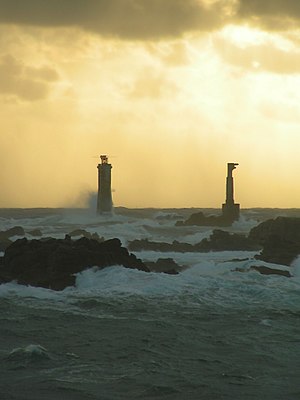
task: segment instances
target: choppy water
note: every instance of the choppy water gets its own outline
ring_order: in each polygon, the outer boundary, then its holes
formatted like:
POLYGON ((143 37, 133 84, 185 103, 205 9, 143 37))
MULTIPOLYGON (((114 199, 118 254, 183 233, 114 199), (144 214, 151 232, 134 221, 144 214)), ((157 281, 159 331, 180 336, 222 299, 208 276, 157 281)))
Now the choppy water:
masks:
MULTIPOLYGON (((160 257, 173 257, 175 261, 190 267, 178 275, 146 273, 117 266, 100 271, 92 269, 77 275, 76 288, 68 288, 61 292, 22 286, 12 283, 0 285, 0 400, 64 399, 68 400, 111 399, 208 399, 214 400, 223 399, 300 400, 300 262, 296 261, 292 270, 294 277, 290 279, 280 276, 263 276, 254 271, 246 273, 233 272, 236 267, 244 268, 253 263, 254 252, 188 253, 161 253, 144 251, 135 254, 145 260, 155 260, 160 257)), ((65 233, 79 227, 108 238, 120 237, 125 245, 128 239, 143 238, 168 241, 177 240, 194 243, 209 235, 212 229, 195 227, 174 227, 173 213, 191 214, 191 210, 146 211, 120 210, 114 217, 96 217, 88 212, 56 210, 0 211, 0 231, 19 224, 28 230, 38 228, 47 236, 63 237, 65 233)), ((248 210, 231 230, 238 232, 246 232, 266 215, 279 214, 278 210, 248 210)))

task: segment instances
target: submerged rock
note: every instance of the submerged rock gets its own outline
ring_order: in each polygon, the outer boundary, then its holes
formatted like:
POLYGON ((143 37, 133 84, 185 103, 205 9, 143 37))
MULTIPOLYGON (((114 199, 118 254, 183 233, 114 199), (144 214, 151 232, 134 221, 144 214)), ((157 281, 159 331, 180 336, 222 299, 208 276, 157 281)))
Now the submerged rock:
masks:
POLYGON ((255 270, 264 275, 279 275, 287 277, 291 277, 292 276, 289 271, 273 268, 268 267, 264 266, 251 266, 250 269, 255 270))
POLYGON ((32 344, 22 348, 16 348, 11 351, 6 358, 6 360, 11 361, 15 361, 28 363, 32 363, 43 360, 47 360, 51 358, 50 357, 47 349, 40 345, 36 345, 32 344))
POLYGON ((291 273, 289 271, 285 270, 278 269, 265 266, 251 266, 251 267, 247 269, 237 268, 233 271, 242 272, 247 272, 250 270, 254 270, 264 275, 278 275, 288 277, 292 277, 291 273))
POLYGON ((75 281, 75 274, 91 267, 96 266, 101 269, 110 266, 117 265, 149 272, 145 264, 134 255, 129 253, 127 249, 122 246, 119 239, 113 239, 102 242, 93 239, 81 238, 75 241, 68 237, 64 239, 27 240, 26 238, 17 240, 6 249, 2 264, 0 264, 0 281, 7 282, 14 280, 21 284, 61 290, 68 286, 74 285, 75 281))

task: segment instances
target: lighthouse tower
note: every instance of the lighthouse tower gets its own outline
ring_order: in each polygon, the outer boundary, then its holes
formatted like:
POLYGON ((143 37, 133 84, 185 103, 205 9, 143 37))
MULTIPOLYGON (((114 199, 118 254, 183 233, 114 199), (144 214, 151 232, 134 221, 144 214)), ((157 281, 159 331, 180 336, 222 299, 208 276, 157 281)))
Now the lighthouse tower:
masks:
POLYGON ((112 165, 108 163, 108 158, 105 154, 100 156, 101 162, 97 167, 98 171, 98 187, 97 210, 98 213, 108 212, 112 212, 112 205, 111 182, 111 171, 112 165))
POLYGON ((238 164, 236 163, 228 163, 227 166, 226 190, 226 201, 222 206, 222 214, 224 218, 225 219, 231 222, 232 222, 239 219, 240 209, 240 204, 236 204, 234 201, 234 183, 232 173, 238 164))

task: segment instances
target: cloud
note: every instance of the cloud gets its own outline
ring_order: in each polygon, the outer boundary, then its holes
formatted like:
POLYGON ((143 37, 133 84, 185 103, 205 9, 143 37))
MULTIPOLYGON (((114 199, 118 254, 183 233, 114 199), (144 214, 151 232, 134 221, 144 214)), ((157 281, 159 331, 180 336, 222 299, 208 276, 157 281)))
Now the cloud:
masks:
POLYGON ((11 24, 22 24, 47 27, 66 27, 75 26, 98 33, 105 36, 111 36, 128 39, 155 39, 165 37, 179 36, 188 31, 204 31, 216 29, 222 24, 223 17, 227 17, 236 0, 50 0, 28 0, 24 1, 14 0, 0 0, 0 23, 11 24))
POLYGON ((209 32, 214 31, 229 23, 251 23, 270 30, 285 31, 298 28, 300 16, 300 0, 146 0, 28 0, 24 1, 16 0, 0 0, 0 24, 7 24, 24 25, 41 27, 80 28, 103 36, 128 40, 157 40, 167 38, 177 38, 188 32, 209 32))
POLYGON ((58 79, 58 73, 53 69, 47 66, 35 67, 27 66, 8 53, 0 58, 0 96, 16 97, 22 100, 29 101, 34 101, 46 98, 49 94, 50 84, 58 79))
POLYGON ((135 81, 133 86, 129 92, 130 97, 134 99, 148 98, 153 99, 159 99, 163 97, 175 96, 176 94, 177 88, 176 84, 167 78, 163 72, 154 71, 150 68, 145 68, 140 74, 138 78, 135 81))
POLYGON ((237 66, 245 70, 250 70, 253 72, 269 72, 279 74, 300 74, 300 52, 291 50, 287 51, 281 49, 268 42, 256 45, 249 45, 244 48, 229 42, 219 37, 214 40, 215 47, 219 54, 226 63, 237 66))
POLYGON ((298 0, 263 0, 265 1, 257 0, 240 0, 239 10, 240 8, 240 14, 244 15, 248 15, 267 16, 274 15, 274 16, 278 15, 282 16, 283 15, 293 17, 300 17, 300 4, 298 0))
POLYGON ((256 24, 272 30, 286 30, 299 27, 300 11, 300 4, 299 0, 239 0, 239 5, 238 16, 244 19, 251 20, 256 24))

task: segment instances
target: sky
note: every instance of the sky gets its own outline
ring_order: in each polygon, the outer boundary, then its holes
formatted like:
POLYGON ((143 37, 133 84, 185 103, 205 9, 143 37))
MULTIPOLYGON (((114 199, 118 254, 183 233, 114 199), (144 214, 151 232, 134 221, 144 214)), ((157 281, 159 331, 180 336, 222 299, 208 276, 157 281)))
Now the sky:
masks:
POLYGON ((243 207, 300 207, 300 0, 4 0, 0 0, 0 207, 83 207, 97 190, 97 166, 100 154, 107 154, 112 165, 113 202, 116 206, 135 207, 220 207, 225 199, 226 163, 232 162, 240 163, 235 172, 235 200, 243 207))

